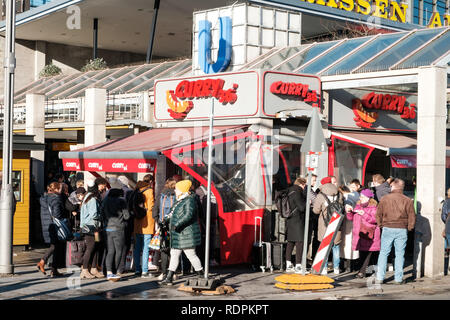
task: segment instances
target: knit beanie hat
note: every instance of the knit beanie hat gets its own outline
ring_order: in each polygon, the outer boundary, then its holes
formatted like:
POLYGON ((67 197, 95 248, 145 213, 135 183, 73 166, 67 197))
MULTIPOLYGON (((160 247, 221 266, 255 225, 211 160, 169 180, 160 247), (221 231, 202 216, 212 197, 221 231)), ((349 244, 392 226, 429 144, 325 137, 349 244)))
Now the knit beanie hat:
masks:
POLYGON ((331 177, 326 177, 321 180, 321 185, 324 185, 328 183, 331 183, 331 177))
POLYGON ((192 185, 192 182, 189 180, 183 180, 178 182, 177 181, 175 188, 181 192, 184 193, 190 192, 189 191, 192 185))
POLYGON ((374 196, 373 192, 369 189, 365 189, 361 191, 361 194, 369 198, 373 198, 374 196))

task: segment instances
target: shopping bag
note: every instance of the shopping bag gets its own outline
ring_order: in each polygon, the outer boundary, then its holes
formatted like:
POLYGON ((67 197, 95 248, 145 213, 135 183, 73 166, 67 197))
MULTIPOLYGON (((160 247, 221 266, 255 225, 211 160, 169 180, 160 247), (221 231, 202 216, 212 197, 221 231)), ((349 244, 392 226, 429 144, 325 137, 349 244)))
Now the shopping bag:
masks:
POLYGON ((134 267, 133 254, 133 248, 130 248, 130 249, 127 253, 126 257, 125 270, 128 271, 133 271, 134 267))
POLYGON ((150 249, 157 250, 161 249, 160 248, 160 241, 161 239, 160 234, 158 231, 152 238, 149 245, 150 249))

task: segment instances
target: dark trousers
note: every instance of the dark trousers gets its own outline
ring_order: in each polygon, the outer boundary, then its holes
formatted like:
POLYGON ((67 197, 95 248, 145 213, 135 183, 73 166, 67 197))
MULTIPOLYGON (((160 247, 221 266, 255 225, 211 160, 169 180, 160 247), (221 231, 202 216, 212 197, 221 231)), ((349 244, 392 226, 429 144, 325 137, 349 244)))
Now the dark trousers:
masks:
POLYGON ((97 267, 98 263, 98 255, 99 247, 95 241, 94 236, 92 235, 86 235, 88 234, 84 235, 84 239, 86 243, 86 250, 83 256, 83 269, 87 269, 92 266, 93 267, 97 267))
POLYGON ((301 264, 302 260, 303 246, 303 241, 291 242, 293 241, 288 241, 286 248, 286 254, 285 259, 286 257, 286 261, 291 261, 293 249, 295 245, 296 247, 296 264, 301 264))
POLYGON ((125 272, 126 258, 127 254, 131 248, 132 240, 133 225, 132 222, 128 222, 127 226, 125 227, 124 236, 125 236, 123 249, 122 252, 120 263, 118 269, 118 273, 124 274, 123 273, 125 272))
POLYGON ((362 273, 364 275, 366 274, 366 270, 370 262, 372 261, 373 264, 376 264, 376 262, 378 259, 378 251, 360 251, 362 250, 359 251, 360 257, 360 261, 361 265, 359 270, 358 273, 362 273))
POLYGON ((168 269, 170 260, 170 252, 166 252, 162 251, 160 252, 161 262, 161 270, 163 274, 167 274, 168 273, 168 269))
POLYGON ((51 255, 52 256, 53 256, 52 262, 52 266, 51 267, 56 269, 59 257, 60 247, 60 243, 58 242, 54 242, 56 243, 52 243, 49 248, 46 252, 42 259, 46 262, 44 263, 47 264, 47 262, 51 255))
MULTIPOLYGON (((311 258, 311 260, 314 260, 315 256, 320 245, 320 241, 318 241, 318 223, 319 215, 313 214, 312 214, 310 220, 311 226, 309 235, 310 243, 312 243, 311 258)), ((312 208, 311 207, 311 211, 312 213, 312 208)))
POLYGON ((106 270, 114 273, 118 271, 120 266, 122 256, 125 245, 125 235, 123 230, 118 231, 112 231, 106 232, 107 238, 107 245, 106 266, 106 270))

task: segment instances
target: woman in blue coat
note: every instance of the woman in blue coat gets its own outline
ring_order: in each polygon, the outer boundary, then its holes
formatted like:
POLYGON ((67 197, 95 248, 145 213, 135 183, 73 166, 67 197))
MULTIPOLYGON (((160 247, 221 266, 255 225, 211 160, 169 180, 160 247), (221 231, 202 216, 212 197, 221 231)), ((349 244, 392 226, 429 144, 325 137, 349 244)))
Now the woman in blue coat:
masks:
POLYGON ((53 260, 51 268, 51 277, 61 276, 57 269, 57 264, 59 260, 59 253, 61 249, 60 246, 64 243, 57 238, 57 228, 52 218, 62 219, 65 218, 65 212, 61 193, 62 185, 57 182, 51 182, 47 188, 47 192, 40 198, 41 216, 43 235, 45 243, 50 244, 50 247, 37 265, 38 270, 42 272, 45 276, 45 265, 50 257, 53 256, 53 260))

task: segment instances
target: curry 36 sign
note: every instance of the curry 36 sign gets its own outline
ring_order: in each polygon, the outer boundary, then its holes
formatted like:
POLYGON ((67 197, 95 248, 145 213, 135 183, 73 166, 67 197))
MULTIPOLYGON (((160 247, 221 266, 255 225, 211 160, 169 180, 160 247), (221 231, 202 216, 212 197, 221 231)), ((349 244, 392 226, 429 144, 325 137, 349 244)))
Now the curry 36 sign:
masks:
POLYGON ((290 74, 278 72, 266 71, 263 76, 264 86, 264 107, 263 111, 265 116, 275 116, 277 112, 284 111, 304 109, 308 110, 312 107, 321 106, 321 82, 318 77, 311 75, 290 74))
POLYGON ((417 131, 417 94, 404 92, 384 91, 377 91, 358 89, 339 89, 329 91, 330 110, 329 119, 329 125, 334 128, 351 129, 393 130, 398 131, 417 131))
POLYGON ((354 120, 358 127, 365 128, 371 128, 373 124, 377 121, 379 114, 377 110, 391 111, 400 115, 401 119, 416 119, 416 104, 412 103, 408 106, 406 103, 406 97, 401 95, 394 95, 371 92, 359 99, 353 99, 352 108, 355 116, 354 120), (368 111, 373 110, 375 111, 368 111))
POLYGON ((154 116, 157 121, 165 121, 174 120, 181 121, 187 119, 201 119, 209 117, 209 111, 211 107, 212 99, 214 99, 214 114, 216 118, 233 117, 253 116, 257 114, 259 105, 258 93, 259 75, 257 71, 251 71, 239 73, 224 73, 199 77, 164 80, 156 81, 155 88, 155 101, 154 116))

